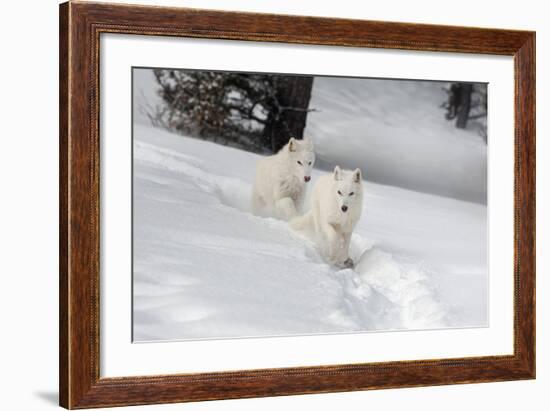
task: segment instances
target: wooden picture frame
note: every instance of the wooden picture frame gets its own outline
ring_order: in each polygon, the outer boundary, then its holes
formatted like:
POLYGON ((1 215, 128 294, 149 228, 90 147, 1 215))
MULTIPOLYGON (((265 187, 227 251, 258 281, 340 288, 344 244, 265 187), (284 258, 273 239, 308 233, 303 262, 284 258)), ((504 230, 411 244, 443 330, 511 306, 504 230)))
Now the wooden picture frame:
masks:
POLYGON ((69 409, 315 393, 528 379, 535 378, 535 32, 322 18, 211 11, 191 9, 70 2, 60 5, 60 360, 60 405, 69 409), (407 361, 209 373, 115 378, 100 378, 99 289, 100 224, 99 215, 99 62, 101 33, 112 33, 216 39, 246 40, 443 52, 477 53, 513 56, 515 76, 515 126, 514 355, 450 359, 407 361))

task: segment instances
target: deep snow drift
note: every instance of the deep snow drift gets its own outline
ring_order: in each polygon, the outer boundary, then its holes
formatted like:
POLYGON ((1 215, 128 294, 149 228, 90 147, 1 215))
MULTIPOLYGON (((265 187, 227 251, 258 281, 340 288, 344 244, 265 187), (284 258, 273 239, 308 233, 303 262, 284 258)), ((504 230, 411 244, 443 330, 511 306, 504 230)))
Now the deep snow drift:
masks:
MULTIPOLYGON (((351 255, 357 264, 355 269, 337 270, 324 263, 312 243, 293 233, 283 221, 253 216, 250 211, 250 195, 257 155, 211 143, 172 134, 162 130, 136 124, 134 128, 134 341, 284 335, 387 330, 485 326, 487 321, 486 228, 486 206, 368 182, 364 182, 364 211, 352 240, 351 255)), ((312 177, 314 181, 322 172, 317 170, 312 177)))

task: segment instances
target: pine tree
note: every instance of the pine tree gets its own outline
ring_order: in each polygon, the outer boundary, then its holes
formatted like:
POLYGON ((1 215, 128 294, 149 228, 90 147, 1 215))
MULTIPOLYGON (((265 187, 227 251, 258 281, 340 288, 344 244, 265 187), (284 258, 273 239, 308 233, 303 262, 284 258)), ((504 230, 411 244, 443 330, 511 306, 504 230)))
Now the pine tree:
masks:
POLYGON ((302 138, 310 101, 313 77, 204 71, 158 69, 153 72, 160 87, 159 94, 165 105, 149 116, 154 124, 181 133, 234 145, 250 150, 275 152, 283 146, 291 137, 302 138))

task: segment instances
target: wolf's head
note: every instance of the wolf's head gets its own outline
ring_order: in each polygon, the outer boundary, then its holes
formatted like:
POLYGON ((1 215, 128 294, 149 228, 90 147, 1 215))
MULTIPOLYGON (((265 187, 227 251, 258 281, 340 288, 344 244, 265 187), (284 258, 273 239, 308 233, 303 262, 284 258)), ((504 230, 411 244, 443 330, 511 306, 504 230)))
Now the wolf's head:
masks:
POLYGON ((362 177, 361 170, 358 168, 353 171, 347 170, 343 170, 338 166, 336 166, 333 173, 334 183, 334 194, 339 208, 343 213, 348 212, 349 209, 358 203, 361 204, 362 198, 362 177))
POLYGON ((310 138, 306 137, 302 140, 298 140, 292 137, 284 149, 288 151, 291 172, 302 181, 309 182, 311 179, 311 173, 315 160, 315 155, 313 146, 313 142, 310 138))

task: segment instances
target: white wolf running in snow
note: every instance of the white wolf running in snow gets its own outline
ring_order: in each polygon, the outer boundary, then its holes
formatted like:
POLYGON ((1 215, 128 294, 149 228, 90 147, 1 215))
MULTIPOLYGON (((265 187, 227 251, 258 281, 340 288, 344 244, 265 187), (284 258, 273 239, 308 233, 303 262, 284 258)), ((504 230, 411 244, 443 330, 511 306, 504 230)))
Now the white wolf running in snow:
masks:
POLYGON ((252 207, 255 214, 267 213, 284 220, 289 220, 297 216, 302 207, 304 197, 306 189, 306 184, 311 180, 311 173, 315 160, 315 154, 313 148, 313 141, 309 138, 299 141, 292 137, 288 142, 277 154, 261 159, 257 165, 252 197, 252 207))
POLYGON ((349 256, 349 245, 353 230, 361 215, 363 192, 361 171, 357 169, 353 171, 343 170, 336 166, 333 173, 322 176, 316 183, 312 193, 310 210, 305 214, 292 220, 290 224, 292 228, 298 231, 306 231, 313 232, 317 243, 328 262, 340 267, 352 268, 355 264, 349 256))

